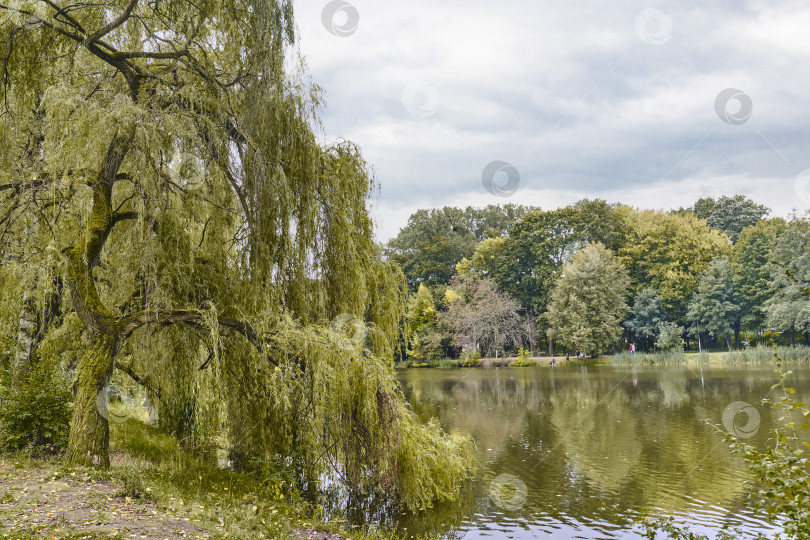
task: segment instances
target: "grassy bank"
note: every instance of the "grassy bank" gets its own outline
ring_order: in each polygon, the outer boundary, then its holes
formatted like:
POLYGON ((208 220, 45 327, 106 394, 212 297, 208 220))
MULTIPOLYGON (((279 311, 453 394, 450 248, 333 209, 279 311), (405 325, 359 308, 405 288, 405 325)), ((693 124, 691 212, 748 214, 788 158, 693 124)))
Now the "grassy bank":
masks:
POLYGON ((452 359, 448 358, 427 362, 403 362, 397 365, 402 369, 432 368, 445 369, 475 367, 489 368, 494 367, 551 367, 552 359, 555 366, 608 365, 611 357, 604 357, 593 358, 572 356, 568 359, 564 356, 540 356, 523 358, 512 356, 513 357, 470 359, 452 359))
POLYGON ((810 362, 810 347, 800 345, 792 347, 771 347, 761 346, 748 349, 729 351, 702 352, 639 353, 635 355, 625 352, 606 358, 608 363, 618 365, 636 365, 640 364, 651 365, 707 364, 719 366, 726 365, 763 365, 776 363, 776 353, 783 363, 803 363, 810 362))
POLYGON ((593 358, 571 356, 567 361, 565 356, 516 357, 468 359, 445 359, 428 362, 402 362, 399 367, 404 368, 518 367, 551 367, 552 359, 555 366, 643 365, 675 365, 705 363, 715 365, 750 365, 775 363, 776 352, 783 362, 792 363, 810 362, 810 347, 800 345, 792 347, 766 347, 762 346, 738 351, 692 352, 675 351, 671 352, 647 353, 640 352, 634 355, 627 351, 615 354, 593 358))
POLYGON ((33 458, 24 453, 0 455, 0 537, 15 539, 38 537, 49 538, 290 538, 335 539, 346 537, 363 539, 368 536, 363 530, 346 531, 340 522, 325 523, 321 521, 318 509, 299 501, 284 481, 273 475, 261 479, 245 474, 215 467, 180 450, 175 439, 146 424, 131 419, 111 426, 111 470, 103 472, 90 469, 66 467, 60 457, 33 458))

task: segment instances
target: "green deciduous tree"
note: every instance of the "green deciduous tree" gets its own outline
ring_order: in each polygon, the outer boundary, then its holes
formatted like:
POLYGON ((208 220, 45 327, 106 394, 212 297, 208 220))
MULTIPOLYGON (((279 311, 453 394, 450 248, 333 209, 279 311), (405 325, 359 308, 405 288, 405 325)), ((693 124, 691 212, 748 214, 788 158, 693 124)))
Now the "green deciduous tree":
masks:
POLYGON ((683 338, 684 328, 669 322, 661 322, 659 325, 657 338, 655 342, 655 347, 662 351, 668 351, 683 350, 683 338))
POLYGON ((664 314, 661 310, 656 291, 648 286, 640 290, 635 296, 632 307, 625 322, 626 327, 638 341, 642 342, 645 349, 649 349, 654 344, 660 333, 660 326, 664 319, 664 314))
POLYGON ((601 199, 583 199, 572 205, 575 212, 573 223, 574 235, 578 241, 589 243, 601 243, 608 249, 616 253, 627 241, 628 225, 621 217, 621 213, 617 212, 619 204, 610 204, 601 199))
POLYGON ((568 253, 567 249, 573 240, 573 220, 575 212, 569 207, 551 211, 536 211, 528 214, 510 229, 501 249, 499 257, 492 266, 492 277, 502 289, 518 300, 524 308, 533 313, 540 313, 544 311, 548 300, 548 294, 568 253))
POLYGON ((448 283, 455 273, 455 266, 462 258, 472 256, 477 240, 466 219, 462 210, 455 208, 445 207, 441 209, 419 210, 410 217, 407 225, 386 246, 387 255, 402 268, 407 278, 409 287, 414 291, 421 282, 430 286, 448 283))
POLYGON ((690 301, 687 316, 690 326, 691 334, 699 338, 701 334, 707 333, 717 339, 724 339, 729 350, 733 349, 731 339, 740 310, 735 301, 735 295, 729 260, 727 256, 721 256, 712 260, 708 268, 701 275, 697 290, 690 301))
POLYGON ((478 244, 472 258, 468 261, 463 260, 458 264, 456 269, 459 274, 463 272, 473 271, 482 277, 490 277, 494 276, 500 262, 501 253, 505 242, 504 237, 498 237, 494 238, 487 238, 478 244))
POLYGON ((410 289, 414 291, 420 282, 431 286, 446 285, 455 273, 455 265, 464 258, 471 258, 475 250, 477 243, 489 237, 499 237, 516 221, 532 209, 523 206, 507 204, 502 206, 491 205, 481 209, 469 207, 465 209, 446 207, 439 209, 419 210, 409 217, 407 225, 386 245, 386 252, 391 259, 401 266, 407 278, 410 289))
POLYGON ((442 358, 442 335, 438 327, 437 311, 431 291, 424 283, 420 283, 416 293, 411 294, 408 301, 406 316, 409 329, 408 333, 409 341, 407 354, 410 358, 421 361, 428 361, 442 358))
POLYGON ((654 211, 637 211, 624 207, 620 209, 629 228, 628 238, 624 247, 619 250, 618 255, 630 272, 633 291, 649 285, 656 290, 661 305, 670 321, 680 324, 684 323, 688 302, 697 287, 699 277, 714 257, 729 253, 731 246, 727 238, 705 225, 703 221, 690 214, 684 216, 654 211))
POLYGON ((628 308, 625 300, 629 283, 626 269, 601 242, 589 245, 577 253, 571 262, 565 265, 561 276, 551 292, 548 312, 544 315, 553 329, 556 341, 572 351, 580 351, 595 357, 603 353, 618 341, 622 333, 621 323, 628 308))
POLYGON ((746 227, 740 234, 734 246, 731 257, 736 300, 740 308, 740 324, 743 329, 751 331, 759 331, 764 329, 766 320, 765 303, 773 295, 772 280, 772 253, 787 225, 780 217, 760 221, 754 226, 746 227))
POLYGON ((466 441, 444 435, 436 425, 420 425, 400 394, 389 358, 404 308, 404 278, 398 269, 380 260, 366 205, 375 185, 358 148, 349 142, 318 143, 320 90, 311 84, 296 51, 291 1, 283 0, 166 1, 154 4, 130 0, 110 3, 82 3, 63 10, 53 2, 25 2, 0 7, 0 56, 3 60, 0 141, 0 256, 30 275, 58 269, 68 291, 64 307, 79 323, 85 344, 73 384, 74 402, 68 453, 71 462, 105 467, 109 461, 105 392, 119 358, 123 368, 165 403, 193 404, 198 414, 226 420, 233 462, 295 457, 302 473, 315 479, 332 463, 341 463, 343 476, 355 484, 395 489, 406 504, 421 506, 436 498, 453 498, 471 462, 466 441), (368 339, 349 338, 343 328, 327 329, 327 321, 351 313, 367 324, 368 339))
POLYGON ((529 313, 541 313, 545 311, 549 293, 563 265, 577 251, 589 242, 600 242, 609 247, 617 247, 623 244, 626 225, 614 206, 600 200, 586 200, 552 211, 535 211, 526 215, 511 228, 501 246, 495 251, 491 245, 481 246, 482 254, 475 256, 473 261, 480 260, 480 265, 498 284, 500 288, 515 297, 529 313))
POLYGON ((723 196, 716 199, 709 197, 699 199, 693 206, 681 211, 681 213, 692 212, 696 217, 706 220, 709 226, 725 233, 735 242, 742 230, 746 227, 755 225, 771 211, 766 207, 756 203, 740 194, 731 197, 723 196))
POLYGON ((424 284, 420 284, 416 292, 411 295, 408 300, 406 316, 412 331, 417 333, 427 327, 435 325, 436 315, 436 309, 431 291, 424 284))
POLYGON ((797 218, 789 222, 783 234, 779 236, 772 252, 772 262, 770 266, 772 282, 772 295, 764 304, 767 324, 771 328, 788 334, 791 345, 795 340, 795 333, 804 334, 806 344, 810 333, 810 278, 810 220, 797 218))

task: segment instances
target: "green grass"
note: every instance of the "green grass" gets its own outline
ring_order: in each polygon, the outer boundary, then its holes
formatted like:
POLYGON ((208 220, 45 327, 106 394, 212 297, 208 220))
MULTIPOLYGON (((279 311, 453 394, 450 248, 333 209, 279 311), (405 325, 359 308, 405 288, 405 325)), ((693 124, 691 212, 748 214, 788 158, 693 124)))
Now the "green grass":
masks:
MULTIPOLYGON (((319 521, 318 509, 302 502, 288 484, 272 476, 263 480, 252 475, 215 466, 181 450, 176 439, 155 427, 130 419, 124 423, 111 425, 111 450, 116 453, 115 464, 108 473, 123 484, 121 495, 144 501, 154 501, 169 511, 196 512, 198 518, 214 523, 219 522, 225 533, 238 538, 250 538, 261 532, 275 538, 287 538, 294 526, 311 526, 319 521)), ((339 532, 338 524, 319 524, 325 529, 339 532)))
MULTIPOLYGON (((61 456, 38 457, 30 452, 22 451, 3 454, 6 463, 13 463, 13 470, 37 470, 41 476, 54 479, 84 477, 90 482, 88 486, 98 483, 114 486, 114 497, 130 500, 135 504, 151 504, 159 514, 189 520, 212 533, 212 538, 254 539, 259 538, 287 538, 297 529, 315 529, 344 535, 357 540, 400 537, 368 528, 354 528, 347 530, 345 521, 338 517, 324 522, 322 508, 304 502, 281 472, 268 469, 251 474, 218 467, 183 451, 175 439, 154 427, 129 418, 126 422, 110 425, 111 468, 107 471, 67 466, 61 456)), ((0 525, 0 539, 29 538, 47 533, 38 526, 25 530, 5 531, 0 525)), ((80 538, 123 538, 114 534, 88 531, 80 538)), ((16 513, 25 513, 27 509, 19 508, 16 513)))
POLYGON ((622 365, 636 365, 640 364, 651 365, 709 364, 715 365, 766 364, 771 364, 776 362, 775 354, 778 354, 782 361, 788 363, 810 362, 810 347, 800 345, 792 347, 776 347, 758 346, 749 349, 730 351, 701 352, 638 353, 634 356, 627 351, 606 358, 609 364, 622 365))
POLYGON ((110 443, 114 463, 108 472, 92 471, 97 478, 117 481, 121 486, 116 495, 142 502, 154 502, 162 512, 193 518, 203 523, 218 525, 222 534, 237 538, 252 538, 261 533, 270 538, 287 538, 295 525, 316 518, 315 512, 305 504, 294 504, 283 488, 270 482, 262 482, 246 474, 218 468, 181 450, 175 439, 156 428, 133 419, 120 424, 111 424, 110 443))
POLYGON ((756 364, 771 363, 775 361, 775 354, 778 354, 780 359, 785 362, 806 362, 810 360, 810 347, 803 345, 799 345, 792 347, 782 347, 776 348, 764 346, 753 347, 746 350, 734 351, 726 353, 725 361, 737 364, 756 364))
MULTIPOLYGON (((810 361, 810 347, 798 345, 793 347, 778 347, 758 346, 743 350, 704 352, 700 353, 679 351, 647 353, 639 352, 634 356, 628 351, 623 351, 614 355, 610 355, 593 358, 571 356, 567 361, 564 356, 555 356, 556 365, 563 366, 640 365, 675 365, 708 363, 716 365, 735 364, 769 364, 775 362, 776 352, 784 363, 797 363, 810 361)), ((497 359, 485 358, 480 360, 480 367, 506 366, 515 367, 526 367, 549 366, 550 356, 523 358, 510 357, 497 359)), ((476 367, 467 362, 457 359, 445 359, 422 363, 407 362, 403 367, 428 368, 445 368, 476 367)))

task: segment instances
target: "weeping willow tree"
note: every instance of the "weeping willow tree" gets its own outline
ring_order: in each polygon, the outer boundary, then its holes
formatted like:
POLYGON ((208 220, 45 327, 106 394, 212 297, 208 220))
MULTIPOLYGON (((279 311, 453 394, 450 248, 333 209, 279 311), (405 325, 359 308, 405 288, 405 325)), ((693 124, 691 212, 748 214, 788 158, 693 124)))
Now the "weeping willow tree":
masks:
POLYGON ((317 116, 321 101, 319 88, 310 82, 296 48, 291 2, 284 0, 120 1, 86 2, 7 0, 0 5, 2 80, 0 141, 0 241, 4 292, 22 299, 25 283, 64 283, 62 335, 80 335, 83 341, 73 383, 74 403, 68 454, 71 463, 109 467, 106 395, 116 364, 159 400, 164 423, 191 434, 203 422, 227 427, 230 452, 236 461, 281 459, 311 478, 335 470, 353 485, 384 485, 411 506, 454 497, 472 461, 468 440, 443 433, 435 423, 420 424, 407 406, 394 377, 391 354, 406 291, 402 273, 379 259, 366 204, 376 185, 357 147, 348 142, 323 143, 317 116), (344 321, 349 313, 360 323, 327 325, 328 321, 344 321))

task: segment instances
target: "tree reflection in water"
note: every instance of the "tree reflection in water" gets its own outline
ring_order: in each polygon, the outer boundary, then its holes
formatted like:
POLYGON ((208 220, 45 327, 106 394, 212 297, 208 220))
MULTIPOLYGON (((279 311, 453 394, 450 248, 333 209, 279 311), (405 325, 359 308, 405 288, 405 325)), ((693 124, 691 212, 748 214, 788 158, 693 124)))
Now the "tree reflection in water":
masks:
MULTIPOLYGON (((764 447, 776 413, 760 405, 775 380, 772 367, 730 368, 683 367, 643 368, 589 367, 585 368, 511 368, 401 371, 400 378, 407 397, 421 418, 438 417, 445 429, 472 434, 477 446, 478 471, 457 505, 443 505, 415 515, 376 514, 374 521, 395 525, 409 534, 436 534, 472 538, 484 533, 493 537, 532 538, 553 534, 556 539, 572 537, 626 537, 640 511, 679 516, 700 531, 740 525, 751 531, 770 531, 769 526, 746 508, 745 465, 731 455, 721 435, 703 421, 719 424, 725 407, 738 400, 753 404, 761 414, 761 425, 749 442, 764 447), (513 475, 526 485, 525 496, 515 498, 521 505, 500 504, 490 493, 491 483, 501 475, 513 475)), ((810 368, 798 367, 793 384, 799 394, 810 395, 810 368)))

